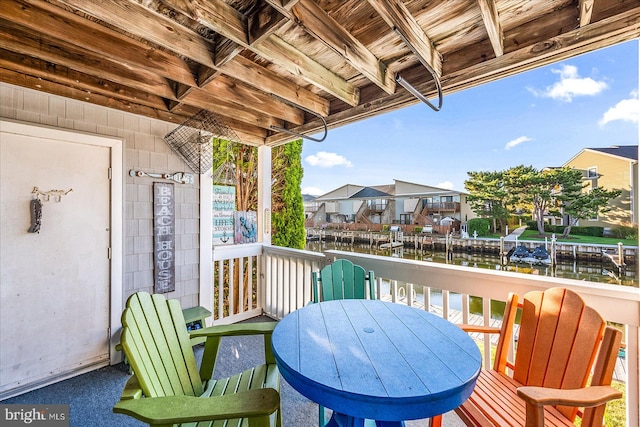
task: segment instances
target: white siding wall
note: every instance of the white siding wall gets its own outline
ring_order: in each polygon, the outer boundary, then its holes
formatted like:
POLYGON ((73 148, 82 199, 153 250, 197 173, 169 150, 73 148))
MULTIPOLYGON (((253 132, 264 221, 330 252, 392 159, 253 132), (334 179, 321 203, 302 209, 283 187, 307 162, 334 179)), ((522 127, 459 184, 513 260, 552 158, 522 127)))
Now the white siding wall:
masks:
MULTIPOLYGON (((189 168, 171 149, 163 140, 163 136, 177 126, 160 121, 11 85, 0 83, 0 117, 31 123, 96 134, 122 138, 124 149, 124 164, 122 168, 124 177, 124 254, 113 254, 122 257, 124 264, 123 295, 125 299, 134 292, 141 290, 153 291, 153 216, 152 185, 154 181, 163 181, 149 178, 133 178, 128 175, 130 168, 159 173, 183 171, 192 173, 189 168)), ((180 299, 184 308, 198 305, 199 279, 199 177, 196 173, 195 184, 175 184, 176 200, 176 291, 166 297, 180 299)))

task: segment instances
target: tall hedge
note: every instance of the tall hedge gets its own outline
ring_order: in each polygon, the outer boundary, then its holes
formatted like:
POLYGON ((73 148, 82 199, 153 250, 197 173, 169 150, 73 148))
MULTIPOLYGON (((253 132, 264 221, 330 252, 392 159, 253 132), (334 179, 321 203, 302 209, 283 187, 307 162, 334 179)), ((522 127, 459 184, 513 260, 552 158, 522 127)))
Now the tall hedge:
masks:
POLYGON ((298 249, 304 249, 305 243, 305 227, 304 208, 301 187, 303 172, 301 161, 302 145, 302 140, 297 140, 273 149, 273 165, 272 170, 274 183, 272 189, 272 244, 280 246, 298 249))
POLYGON ((490 223, 489 219, 485 218, 475 218, 468 221, 468 225, 467 226, 469 235, 474 237, 474 231, 476 231, 478 237, 488 236, 490 229, 490 223))

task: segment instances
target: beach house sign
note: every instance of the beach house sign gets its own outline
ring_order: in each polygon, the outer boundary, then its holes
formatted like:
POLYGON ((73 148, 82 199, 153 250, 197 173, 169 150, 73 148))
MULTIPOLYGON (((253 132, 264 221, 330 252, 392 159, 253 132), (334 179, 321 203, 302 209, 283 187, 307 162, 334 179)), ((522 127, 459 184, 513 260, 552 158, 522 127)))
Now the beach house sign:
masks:
POLYGON ((166 293, 175 291, 175 202, 174 183, 153 182, 154 200, 154 293, 166 293))

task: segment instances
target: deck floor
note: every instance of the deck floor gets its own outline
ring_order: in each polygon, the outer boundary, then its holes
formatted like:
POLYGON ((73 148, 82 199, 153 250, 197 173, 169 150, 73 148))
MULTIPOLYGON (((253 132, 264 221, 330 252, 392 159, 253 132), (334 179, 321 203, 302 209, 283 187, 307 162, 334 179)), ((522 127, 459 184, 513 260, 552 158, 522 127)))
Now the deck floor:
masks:
MULTIPOLYGON (((128 367, 122 364, 101 368, 0 402, 0 404, 70 404, 70 427, 97 426, 95 427, 128 427, 147 425, 130 417, 112 412, 112 408, 118 400, 124 385, 129 376, 128 367)), ((219 358, 216 367, 216 377, 226 377, 263 361, 263 341, 261 337, 230 337, 222 340, 219 352, 219 358)), ((318 405, 302 396, 283 380, 281 386, 281 399, 283 414, 283 427, 313 427, 318 425, 318 405)), ((460 427, 465 426, 454 413, 445 414, 443 425, 447 427, 460 427)), ((428 427, 428 420, 416 420, 406 422, 406 427, 428 427)), ((198 361, 202 356, 202 345, 198 345, 194 348, 198 361)), ((265 317, 258 320, 270 320, 265 317)))

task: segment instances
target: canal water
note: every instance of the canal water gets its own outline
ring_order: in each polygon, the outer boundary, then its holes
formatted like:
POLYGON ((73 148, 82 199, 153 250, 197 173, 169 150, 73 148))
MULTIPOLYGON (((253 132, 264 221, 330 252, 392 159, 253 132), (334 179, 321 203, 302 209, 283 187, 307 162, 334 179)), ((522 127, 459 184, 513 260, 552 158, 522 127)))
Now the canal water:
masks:
MULTIPOLYGON (((353 244, 338 242, 311 241, 306 243, 306 249, 311 251, 320 252, 327 250, 336 250, 349 251, 374 255, 394 257, 478 268, 564 278, 626 286, 639 287, 636 265, 629 266, 623 274, 619 273, 614 265, 608 262, 588 262, 566 261, 558 262, 556 266, 509 263, 501 266, 499 255, 458 252, 454 252, 452 258, 448 259, 445 252, 433 252, 429 250, 411 249, 406 248, 382 249, 364 244, 353 244)), ((470 309, 473 314, 482 314, 482 299, 471 297, 470 302, 470 309)), ((493 301, 491 309, 493 318, 500 318, 504 309, 504 305, 493 301)), ((450 308, 457 310, 461 310, 461 297, 457 294, 450 294, 450 308)), ((440 291, 432 290, 430 295, 431 299, 431 304, 441 306, 442 298, 440 291)), ((422 289, 415 289, 417 301, 424 302, 422 289)), ((383 282, 383 292, 387 292, 389 284, 383 282)))

